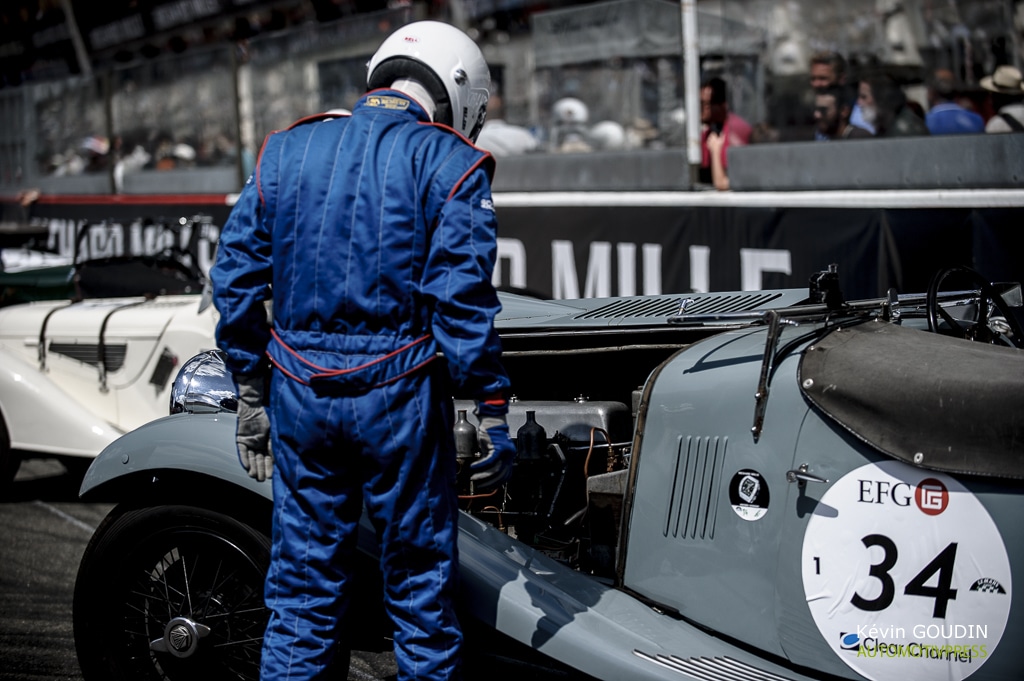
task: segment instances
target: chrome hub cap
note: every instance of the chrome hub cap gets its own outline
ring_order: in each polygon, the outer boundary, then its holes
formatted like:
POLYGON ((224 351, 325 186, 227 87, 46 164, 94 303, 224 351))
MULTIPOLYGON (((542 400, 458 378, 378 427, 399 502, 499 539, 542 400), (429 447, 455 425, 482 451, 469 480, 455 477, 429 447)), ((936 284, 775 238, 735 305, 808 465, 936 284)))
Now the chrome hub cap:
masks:
POLYGON ((200 639, 210 634, 210 628, 204 625, 196 623, 186 617, 173 618, 165 627, 163 636, 149 643, 152 651, 165 652, 179 658, 188 658, 197 650, 200 639))

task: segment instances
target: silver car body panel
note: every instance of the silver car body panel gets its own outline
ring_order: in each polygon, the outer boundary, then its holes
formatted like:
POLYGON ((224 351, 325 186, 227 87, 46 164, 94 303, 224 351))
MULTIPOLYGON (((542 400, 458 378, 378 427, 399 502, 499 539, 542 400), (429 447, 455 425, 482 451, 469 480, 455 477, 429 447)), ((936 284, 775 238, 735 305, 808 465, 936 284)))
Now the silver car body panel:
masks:
MULTIPOLYGON (((787 679, 799 681, 810 678, 787 671, 676 618, 660 612, 611 585, 567 567, 469 515, 461 513, 459 537, 460 571, 466 606, 476 619, 519 641, 599 679, 678 680, 686 667, 716 669, 720 679, 787 679)), ((212 478, 270 501, 272 484, 252 480, 230 453, 234 451, 235 416, 231 414, 184 414, 171 415, 140 427, 111 444, 94 460, 81 485, 82 498, 102 498, 105 487, 123 478, 153 478, 177 470, 212 478), (190 433, 186 443, 180 435, 190 433)), ((360 531, 372 537, 372 528, 364 516, 360 531)), ((373 544, 365 536, 359 544, 365 546, 373 544)))

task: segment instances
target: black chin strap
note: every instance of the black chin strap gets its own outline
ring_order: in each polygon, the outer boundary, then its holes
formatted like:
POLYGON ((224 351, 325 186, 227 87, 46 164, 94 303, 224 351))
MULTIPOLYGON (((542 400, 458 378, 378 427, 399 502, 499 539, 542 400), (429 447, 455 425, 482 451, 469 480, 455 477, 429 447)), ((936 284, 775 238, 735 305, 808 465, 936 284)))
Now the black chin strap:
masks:
POLYGON ((405 79, 411 79, 420 82, 435 102, 436 108, 434 115, 434 121, 454 128, 454 120, 450 100, 446 89, 438 76, 431 70, 418 61, 404 57, 394 57, 381 62, 375 69, 368 80, 368 86, 370 90, 390 87, 396 80, 405 79))

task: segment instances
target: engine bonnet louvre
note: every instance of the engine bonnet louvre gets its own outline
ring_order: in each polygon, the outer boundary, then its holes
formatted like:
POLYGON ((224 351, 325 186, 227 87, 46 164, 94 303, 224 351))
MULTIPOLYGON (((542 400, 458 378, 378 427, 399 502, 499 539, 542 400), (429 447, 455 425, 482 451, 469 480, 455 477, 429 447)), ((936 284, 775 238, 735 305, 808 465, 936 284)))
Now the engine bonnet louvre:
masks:
POLYGON ((684 658, 672 655, 652 654, 637 650, 633 650, 636 656, 675 671, 684 676, 703 681, 788 681, 787 677, 762 670, 730 657, 696 657, 684 658))
POLYGON ((718 490, 720 485, 721 467, 729 438, 709 437, 687 437, 680 438, 675 465, 675 472, 665 520, 664 535, 681 539, 714 539, 718 490))
MULTIPOLYGON (((48 347, 51 353, 59 354, 96 367, 100 366, 101 360, 100 354, 101 352, 100 345, 95 343, 67 343, 51 342, 48 347)), ((108 371, 115 372, 123 367, 127 351, 127 344, 106 344, 103 349, 105 363, 108 371)))
POLYGON ((751 292, 747 293, 716 294, 692 298, 686 309, 686 314, 713 314, 754 310, 780 298, 781 294, 777 292, 751 292))
POLYGON ((653 317, 664 317, 672 315, 678 311, 680 304, 680 299, 676 297, 671 298, 623 300, 614 302, 576 316, 575 319, 615 319, 653 317))
POLYGON ((616 319, 663 318, 678 315, 685 302, 685 314, 714 314, 754 310, 779 298, 781 294, 777 292, 751 292, 747 293, 712 294, 695 294, 691 297, 674 296, 618 300, 575 316, 574 319, 616 319))

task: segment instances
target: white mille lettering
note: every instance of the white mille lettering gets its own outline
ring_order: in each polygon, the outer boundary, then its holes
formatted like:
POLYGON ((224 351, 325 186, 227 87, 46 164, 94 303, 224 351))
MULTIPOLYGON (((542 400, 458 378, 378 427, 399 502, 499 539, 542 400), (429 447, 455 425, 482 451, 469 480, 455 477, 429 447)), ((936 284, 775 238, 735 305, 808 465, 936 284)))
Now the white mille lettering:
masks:
POLYGON ((659 244, 645 243, 642 247, 643 277, 643 295, 657 295, 662 293, 661 256, 663 247, 659 244))
POLYGON ((498 237, 497 242, 497 256, 491 282, 499 289, 503 284, 505 266, 504 262, 508 262, 508 285, 512 288, 527 288, 527 259, 525 246, 521 240, 517 239, 498 237))
POLYGON ((743 291, 753 291, 762 290, 762 273, 767 272, 779 272, 787 275, 791 274, 791 253, 787 250, 765 249, 755 249, 741 248, 740 252, 741 262, 741 285, 743 291))
POLYGON ((698 293, 708 292, 710 289, 710 247, 702 245, 690 245, 689 250, 690 272, 690 287, 693 292, 698 293))

